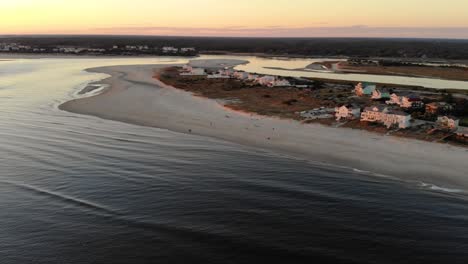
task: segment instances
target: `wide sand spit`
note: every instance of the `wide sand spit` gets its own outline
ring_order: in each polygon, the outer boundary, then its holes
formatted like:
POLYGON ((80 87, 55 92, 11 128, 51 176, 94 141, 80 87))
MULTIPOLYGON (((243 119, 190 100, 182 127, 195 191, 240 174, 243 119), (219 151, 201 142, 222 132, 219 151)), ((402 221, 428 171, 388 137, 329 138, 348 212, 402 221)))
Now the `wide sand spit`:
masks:
MULTIPOLYGON (((86 71, 107 74, 109 77, 97 83, 108 87, 99 94, 69 101, 63 104, 58 108, 71 112, 140 125, 167 129, 172 131, 216 138, 266 150, 313 162, 345 167, 356 172, 392 177, 421 184, 428 183, 449 188, 454 188, 468 191, 468 150, 461 147, 382 135, 360 130, 328 127, 317 124, 302 124, 298 121, 281 119, 233 111, 224 107, 224 102, 195 96, 191 93, 168 86, 153 78, 155 72, 169 65, 139 65, 137 66, 116 66, 90 69, 86 71)), ((247 63, 244 61, 197 61, 190 63, 194 65, 215 68, 247 63)))

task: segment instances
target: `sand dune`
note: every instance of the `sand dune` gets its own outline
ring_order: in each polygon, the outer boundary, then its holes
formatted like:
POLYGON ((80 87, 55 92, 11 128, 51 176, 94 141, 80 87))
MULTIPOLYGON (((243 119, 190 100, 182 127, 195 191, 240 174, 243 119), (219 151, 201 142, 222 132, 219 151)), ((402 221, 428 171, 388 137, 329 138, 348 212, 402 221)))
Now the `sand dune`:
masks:
POLYGON ((154 71, 168 65, 146 65, 142 66, 121 66, 97 68, 88 71, 110 74, 110 77, 100 82, 111 86, 102 93, 96 96, 73 100, 62 104, 60 108, 67 111, 142 125, 163 128, 179 132, 212 137, 282 153, 313 161, 348 167, 401 178, 406 180, 426 182, 443 186, 468 189, 468 153, 466 149, 447 145, 417 141, 409 139, 382 136, 359 130, 327 127, 315 124, 305 125, 293 120, 284 120, 235 112, 225 109, 221 103, 214 100, 196 97, 189 93, 167 86, 152 78, 154 71))

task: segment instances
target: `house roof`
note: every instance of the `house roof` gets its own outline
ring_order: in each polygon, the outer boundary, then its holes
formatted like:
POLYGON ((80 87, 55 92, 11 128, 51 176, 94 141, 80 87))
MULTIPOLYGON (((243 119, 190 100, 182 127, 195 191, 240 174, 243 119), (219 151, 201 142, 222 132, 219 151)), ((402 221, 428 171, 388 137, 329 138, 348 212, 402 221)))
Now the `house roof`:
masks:
POLYGON ((383 112, 386 108, 387 110, 387 107, 382 105, 378 105, 374 106, 367 107, 363 110, 366 112, 367 111, 371 112, 375 112, 374 109, 375 108, 377 108, 378 113, 379 112, 383 112))
POLYGON ((409 116, 409 114, 405 112, 397 110, 392 110, 388 112, 391 114, 401 116, 409 116))

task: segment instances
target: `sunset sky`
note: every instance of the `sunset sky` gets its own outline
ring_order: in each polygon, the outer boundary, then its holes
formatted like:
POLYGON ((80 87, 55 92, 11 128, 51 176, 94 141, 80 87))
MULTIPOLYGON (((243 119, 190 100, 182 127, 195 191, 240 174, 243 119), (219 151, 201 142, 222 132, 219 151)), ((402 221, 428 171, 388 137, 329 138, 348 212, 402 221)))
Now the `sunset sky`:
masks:
POLYGON ((237 0, 233 1, 213 0, 84 0, 78 1, 56 0, 0 0, 0 34, 122 34, 155 35, 208 36, 309 37, 419 37, 468 38, 468 0, 391 0, 337 0, 333 1, 319 0, 237 0))

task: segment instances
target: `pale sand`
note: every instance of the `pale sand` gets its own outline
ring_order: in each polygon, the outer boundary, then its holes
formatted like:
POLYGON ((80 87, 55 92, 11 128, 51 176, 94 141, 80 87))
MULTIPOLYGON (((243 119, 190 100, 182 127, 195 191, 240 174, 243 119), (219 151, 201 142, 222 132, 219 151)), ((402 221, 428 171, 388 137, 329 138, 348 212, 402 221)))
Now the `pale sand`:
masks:
POLYGON ((392 176, 411 181, 420 181, 446 187, 468 190, 468 151, 464 148, 435 143, 378 135, 366 131, 328 127, 314 124, 306 125, 290 120, 284 120, 230 111, 214 100, 196 97, 190 93, 167 86, 152 78, 154 70, 166 66, 150 65, 142 66, 121 66, 97 68, 88 71, 108 74, 112 76, 100 82, 111 86, 99 95, 66 102, 59 108, 67 111, 136 124, 167 129, 174 131, 212 137, 282 153, 307 160, 327 163, 392 176))

